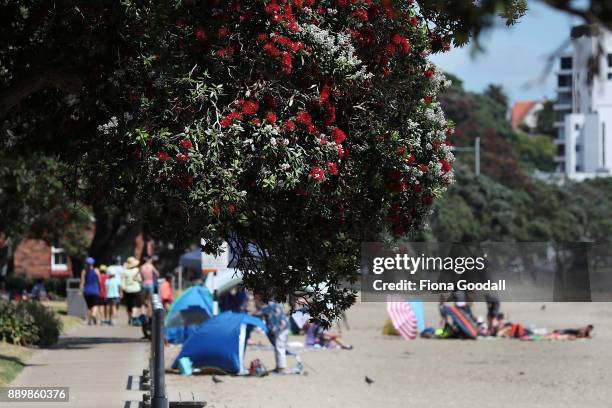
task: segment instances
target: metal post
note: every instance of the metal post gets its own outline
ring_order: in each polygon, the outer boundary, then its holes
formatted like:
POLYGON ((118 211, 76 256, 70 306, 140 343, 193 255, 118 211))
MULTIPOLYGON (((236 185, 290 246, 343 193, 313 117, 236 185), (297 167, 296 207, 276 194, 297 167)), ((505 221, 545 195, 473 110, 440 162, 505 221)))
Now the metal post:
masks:
POLYGON ((218 293, 217 286, 217 273, 216 269, 213 273, 213 315, 218 315, 219 313, 218 293))
POLYGON ((152 388, 151 408, 168 408, 169 405, 165 389, 165 372, 164 355, 163 324, 165 311, 158 295, 153 295, 152 344, 153 353, 152 388))
POLYGON ((475 175, 478 176, 480 175, 480 137, 476 137, 475 140, 475 148, 474 146, 475 154, 475 175))
POLYGON ((178 290, 182 291, 183 287, 183 268, 184 267, 180 266, 178 268, 178 290))

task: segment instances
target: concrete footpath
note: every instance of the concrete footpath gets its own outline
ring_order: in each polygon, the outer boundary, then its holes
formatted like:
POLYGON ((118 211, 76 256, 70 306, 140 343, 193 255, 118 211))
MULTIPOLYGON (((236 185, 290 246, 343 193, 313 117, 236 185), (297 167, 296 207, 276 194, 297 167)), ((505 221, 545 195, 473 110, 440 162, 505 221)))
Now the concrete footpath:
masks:
POLYGON ((123 325, 111 326, 82 326, 62 337, 57 345, 51 348, 37 351, 17 378, 12 382, 10 386, 45 387, 69 387, 69 403, 38 402, 1 403, 1 407, 31 408, 60 408, 77 407, 81 408, 94 407, 98 408, 109 407, 113 408, 138 406, 137 402, 142 400, 142 391, 138 391, 139 387, 139 377, 148 363, 149 343, 141 339, 142 334, 139 327, 123 325))

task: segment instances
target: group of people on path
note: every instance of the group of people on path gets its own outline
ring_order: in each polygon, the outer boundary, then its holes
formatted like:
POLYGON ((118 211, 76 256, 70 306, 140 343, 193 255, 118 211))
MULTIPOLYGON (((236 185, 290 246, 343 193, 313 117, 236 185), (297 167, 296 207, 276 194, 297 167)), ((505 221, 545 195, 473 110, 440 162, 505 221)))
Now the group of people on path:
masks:
MULTIPOLYGON (((106 324, 112 325, 116 324, 117 311, 122 299, 126 307, 128 325, 138 326, 142 324, 142 315, 150 316, 152 312, 151 301, 151 296, 158 281, 160 274, 153 263, 153 259, 149 257, 143 257, 142 261, 138 261, 135 257, 129 257, 121 268, 110 268, 105 265, 96 266, 96 260, 88 256, 85 261, 85 267, 81 273, 80 288, 87 306, 87 325, 106 324), (100 319, 100 307, 102 311, 102 318, 100 319)), ((160 285, 160 291, 164 305, 169 305, 172 301, 172 290, 169 276, 168 275, 160 285)))

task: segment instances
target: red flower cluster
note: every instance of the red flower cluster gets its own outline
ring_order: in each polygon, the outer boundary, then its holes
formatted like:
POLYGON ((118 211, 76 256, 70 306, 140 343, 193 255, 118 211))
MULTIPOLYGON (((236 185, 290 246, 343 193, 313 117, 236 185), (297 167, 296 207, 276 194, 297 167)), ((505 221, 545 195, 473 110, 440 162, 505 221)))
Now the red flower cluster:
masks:
POLYGON ((340 144, 346 139, 346 134, 340 129, 336 127, 337 128, 334 128, 332 132, 332 136, 334 140, 335 143, 339 145, 340 144))
POLYGON ((342 145, 337 145, 336 147, 338 156, 341 160, 345 157, 346 153, 346 151, 342 145))
POLYGON ((446 173, 451 171, 452 170, 452 166, 451 165, 447 160, 444 159, 440 161, 442 168, 442 172, 446 173))
POLYGON ((322 183, 325 179, 325 173, 323 169, 321 167, 317 166, 313 166, 309 174, 309 177, 313 179, 314 181, 318 183, 322 183))
POLYGON ((319 101, 320 105, 324 105, 328 102, 330 95, 330 90, 328 85, 324 85, 321 90, 319 96, 319 101))
MULTIPOLYGON (((287 4, 286 0, 281 1, 285 4, 281 7, 276 0, 272 0, 264 4, 264 9, 273 23, 284 25, 289 31, 295 32, 299 32, 299 27, 297 21, 294 16, 291 4, 287 4)), ((300 0, 299 6, 295 3, 293 4, 298 10, 302 8, 302 3, 300 0)), ((314 0, 306 0, 305 2, 312 6, 314 0)))
POLYGON ((189 157, 187 154, 179 153, 176 156, 177 161, 183 163, 184 163, 188 162, 190 158, 189 157))
POLYGON ((224 128, 231 126, 234 121, 242 121, 243 117, 241 113, 237 112, 231 112, 220 120, 220 125, 224 128))
POLYGON ((277 118, 276 114, 272 112, 268 112, 265 117, 266 121, 267 121, 271 124, 275 124, 277 119, 277 118))
POLYGON ((327 162, 326 165, 329 172, 331 174, 335 176, 338 175, 339 172, 337 164, 333 162, 327 162))
POLYGON ((242 109, 241 107, 242 113, 243 113, 247 115, 255 115, 259 109, 259 103, 256 101, 252 99, 247 99, 242 105, 242 109))
POLYGON ((363 9, 359 9, 352 12, 352 16, 363 23, 368 22, 368 15, 367 11, 363 9))
POLYGON ((156 156, 158 160, 162 162, 166 162, 169 158, 169 154, 164 151, 159 151, 156 156))
POLYGON ((297 127, 296 127, 295 123, 291 120, 287 120, 284 125, 283 127, 285 131, 291 132, 295 131, 297 127))
POLYGON ((408 39, 398 34, 393 34, 391 39, 393 44, 401 48, 401 52, 403 55, 407 55, 409 53, 410 49, 410 44, 408 39))
POLYGON ((324 119, 324 122, 325 126, 330 126, 335 122, 336 118, 336 111, 335 106, 330 103, 326 104, 324 119))
POLYGON ((182 139, 180 142, 181 147, 182 147, 185 149, 192 149, 193 147, 193 145, 191 141, 187 139, 182 139))
POLYGON ((207 36, 206 31, 202 28, 197 28, 194 34, 196 41, 201 42, 201 43, 206 42, 207 38, 207 36))
POLYGON ((233 45, 229 45, 229 46, 222 48, 216 51, 216 55, 221 58, 223 58, 228 57, 233 55, 235 51, 235 49, 233 45))
POLYGON ((295 53, 305 48, 303 43, 299 41, 294 41, 287 37, 276 33, 272 40, 276 45, 282 47, 286 50, 295 53))
POLYGON ((312 122, 312 118, 309 113, 305 111, 301 111, 297 114, 296 118, 296 122, 305 126, 307 130, 310 134, 314 134, 318 133, 318 129, 317 129, 312 122))
POLYGON ((281 72, 287 75, 292 72, 292 58, 290 54, 286 51, 282 51, 278 48, 271 42, 266 42, 263 47, 263 51, 268 55, 276 59, 280 63, 281 67, 281 72))

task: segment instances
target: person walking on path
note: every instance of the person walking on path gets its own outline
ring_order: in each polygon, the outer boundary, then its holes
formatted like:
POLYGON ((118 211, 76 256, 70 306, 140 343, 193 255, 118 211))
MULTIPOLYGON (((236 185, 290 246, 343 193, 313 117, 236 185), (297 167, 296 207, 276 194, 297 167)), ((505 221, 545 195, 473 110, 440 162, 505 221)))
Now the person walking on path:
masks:
POLYGON ((285 374, 287 365, 286 350, 289 332, 289 326, 287 318, 281 307, 277 302, 270 301, 266 305, 256 295, 256 303, 260 310, 254 314, 261 317, 265 320, 268 331, 268 337, 270 341, 274 346, 276 367, 274 371, 280 374, 285 374))
POLYGON ((155 283, 159 276, 159 273, 153 264, 152 258, 144 257, 142 265, 140 267, 139 271, 142 284, 142 304, 144 305, 147 316, 152 316, 151 297, 154 292, 155 283))
POLYGON ((100 286, 100 291, 99 304, 101 311, 102 320, 101 321, 102 324, 108 324, 110 321, 106 290, 106 282, 108 278, 107 271, 107 266, 103 264, 99 266, 100 286))
POLYGON ((98 321, 98 308, 100 292, 100 275, 98 271, 95 267, 95 260, 91 257, 86 257, 86 268, 81 272, 80 289, 84 296, 87 306, 87 324, 89 325, 93 324, 96 325, 98 321))
POLYGON ((162 303, 167 313, 173 301, 172 279, 172 275, 166 274, 162 281, 159 285, 159 291, 162 303))
POLYGON ((121 289, 121 283, 119 279, 111 269, 108 277, 105 282, 107 304, 109 315, 109 325, 116 325, 116 316, 118 307, 122 296, 121 289))
POLYGON ((121 276, 121 287, 123 291, 128 317, 128 324, 133 325, 139 325, 140 323, 139 319, 141 303, 141 279, 138 266, 139 264, 138 260, 134 257, 129 257, 124 265, 124 270, 121 276))

